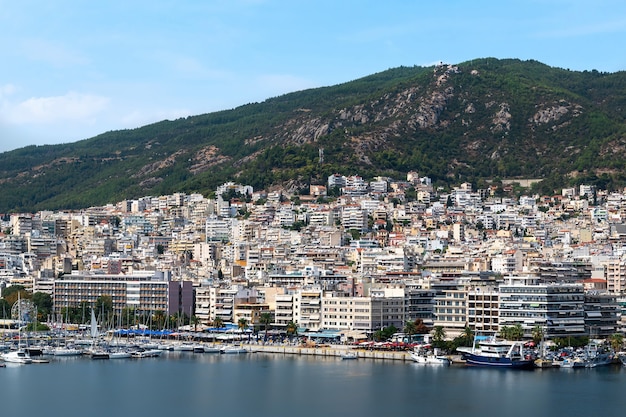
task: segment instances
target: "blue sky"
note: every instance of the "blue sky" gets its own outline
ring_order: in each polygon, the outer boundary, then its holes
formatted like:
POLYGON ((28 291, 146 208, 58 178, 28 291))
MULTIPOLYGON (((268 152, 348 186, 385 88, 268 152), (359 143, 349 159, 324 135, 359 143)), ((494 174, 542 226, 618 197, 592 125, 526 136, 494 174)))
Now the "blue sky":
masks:
POLYGON ((358 0, 122 0, 91 1, 85 0, 0 0, 0 152, 29 145, 73 142, 112 130, 139 127, 156 121, 228 109, 302 89, 334 85, 399 66, 431 65, 439 61, 455 63, 483 57, 535 59, 555 67, 612 72, 626 70, 626 3, 622 0, 472 0, 358 0))

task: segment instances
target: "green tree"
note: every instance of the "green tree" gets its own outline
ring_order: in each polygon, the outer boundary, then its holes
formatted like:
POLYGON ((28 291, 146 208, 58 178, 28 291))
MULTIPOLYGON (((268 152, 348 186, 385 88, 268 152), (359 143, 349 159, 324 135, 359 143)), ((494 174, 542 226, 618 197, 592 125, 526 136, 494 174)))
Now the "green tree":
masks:
POLYGON ((439 326, 434 326, 432 330, 432 343, 434 347, 440 348, 444 347, 445 343, 445 339, 446 335, 445 330, 443 326, 437 325, 439 326))
POLYGON ((213 327, 220 329, 224 327, 224 323, 222 319, 220 317, 216 317, 213 321, 213 327))
POLYGON ((409 343, 413 340, 412 336, 417 333, 417 331, 416 326, 414 321, 407 321, 405 324, 404 328, 404 332, 408 337, 409 343))
POLYGON ((463 346, 472 346, 474 342, 474 332, 472 328, 466 325, 462 334, 461 335, 461 341, 463 344, 463 346))
POLYGON ((102 315, 101 320, 108 316, 113 310, 113 303, 111 295, 100 295, 96 300, 94 308, 96 315, 102 315))
POLYGON ((32 297, 32 300, 37 309, 38 319, 40 321, 45 321, 52 312, 53 303, 52 298, 49 294, 41 292, 35 292, 32 297))
POLYGON ((197 332, 197 326, 200 321, 199 317, 195 315, 194 315, 190 317, 190 325, 191 323, 194 327, 194 332, 197 332))
POLYGON ((260 324, 264 325, 265 335, 263 340, 267 340, 268 330, 272 321, 272 317, 270 312, 265 312, 260 314, 259 320, 260 324))
POLYGON ((248 321, 245 317, 241 317, 238 321, 238 329, 239 329, 242 334, 243 332, 243 331, 247 329, 248 325, 248 321))
POLYGON ((287 335, 289 335, 291 337, 297 335, 298 331, 298 327, 296 323, 293 321, 291 321, 287 324, 286 329, 287 335))
POLYGON ((609 338, 609 342, 613 350, 613 351, 618 352, 622 350, 624 339, 623 335, 619 333, 613 333, 609 338))
POLYGON ((537 345, 543 340, 544 334, 544 330, 542 326, 537 325, 533 327, 532 332, 532 338, 536 345, 537 345))

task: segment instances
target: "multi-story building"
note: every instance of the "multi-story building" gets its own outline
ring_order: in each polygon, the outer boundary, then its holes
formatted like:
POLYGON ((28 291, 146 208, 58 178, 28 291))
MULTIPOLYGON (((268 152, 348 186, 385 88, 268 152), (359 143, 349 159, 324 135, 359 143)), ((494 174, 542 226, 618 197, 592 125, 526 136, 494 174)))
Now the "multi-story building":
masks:
POLYGON ((294 295, 294 322, 300 326, 309 330, 314 331, 320 330, 322 327, 322 289, 303 289, 294 295))
POLYGON ((55 280, 53 286, 53 301, 55 314, 60 314, 63 308, 76 307, 82 304, 94 305, 100 296, 110 296, 112 300, 113 311, 120 311, 126 308, 132 308, 140 314, 151 314, 157 311, 162 311, 168 314, 180 313, 190 315, 193 311, 193 289, 190 281, 172 281, 170 272, 152 272, 146 273, 137 273, 129 275, 110 275, 104 274, 76 273, 65 275, 55 280))
POLYGON ((466 285, 455 280, 451 281, 447 281, 441 280, 432 284, 432 289, 436 291, 434 311, 434 326, 442 326, 448 339, 453 338, 463 333, 464 329, 468 325, 467 314, 467 289, 466 285))
POLYGON ((532 337, 533 329, 537 326, 541 328, 547 338, 575 336, 586 336, 585 327, 584 304, 585 297, 582 284, 564 283, 542 283, 535 277, 525 276, 527 277, 508 277, 505 283, 499 285, 500 297, 500 307, 499 322, 500 328, 507 326, 522 325, 525 337, 532 337))
POLYGON ((476 332, 492 333, 499 331, 499 292, 497 287, 493 286, 473 286, 468 289, 467 298, 467 320, 468 326, 476 332))
POLYGON ((587 291, 584 297, 585 329, 587 334, 592 338, 606 338, 618 331, 618 321, 621 313, 619 305, 617 301, 617 296, 613 294, 601 293, 594 291, 587 291))

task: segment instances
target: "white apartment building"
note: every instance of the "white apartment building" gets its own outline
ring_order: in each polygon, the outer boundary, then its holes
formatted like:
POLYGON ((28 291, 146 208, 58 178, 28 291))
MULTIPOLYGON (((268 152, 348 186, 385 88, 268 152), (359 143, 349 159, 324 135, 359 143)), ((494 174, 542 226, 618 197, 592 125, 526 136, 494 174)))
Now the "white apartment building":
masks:
POLYGON ((533 328, 537 326, 541 327, 548 338, 585 335, 584 292, 582 284, 560 283, 539 283, 536 277, 526 276, 524 277, 507 277, 505 283, 499 285, 500 297, 500 314, 499 321, 500 327, 521 324, 525 337, 531 337, 533 328))

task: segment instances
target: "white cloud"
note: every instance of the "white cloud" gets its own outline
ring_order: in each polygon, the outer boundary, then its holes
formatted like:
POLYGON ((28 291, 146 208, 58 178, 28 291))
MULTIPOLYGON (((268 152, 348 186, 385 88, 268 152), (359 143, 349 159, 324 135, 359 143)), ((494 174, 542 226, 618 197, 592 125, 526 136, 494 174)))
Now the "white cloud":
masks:
POLYGON ((85 121, 94 117, 106 109, 110 100, 106 97, 70 92, 62 96, 44 97, 31 98, 15 104, 5 103, 3 105, 5 112, 4 118, 6 122, 14 124, 39 124, 54 123, 62 121, 85 121))
POLYGON ((17 91, 17 87, 15 85, 11 84, 7 84, 5 85, 0 85, 0 100, 4 99, 12 95, 17 91))

